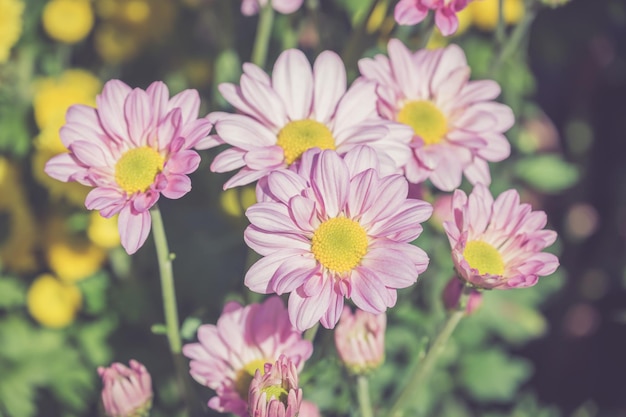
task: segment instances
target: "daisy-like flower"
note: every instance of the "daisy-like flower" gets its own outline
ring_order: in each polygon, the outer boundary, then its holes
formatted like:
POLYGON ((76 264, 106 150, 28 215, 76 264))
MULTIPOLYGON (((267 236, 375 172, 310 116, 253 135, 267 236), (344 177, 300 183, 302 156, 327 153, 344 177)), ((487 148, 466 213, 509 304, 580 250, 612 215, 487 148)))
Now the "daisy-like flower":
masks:
POLYGON ((192 148, 206 138, 213 125, 206 119, 197 119, 200 102, 198 94, 195 90, 185 90, 170 99, 167 87, 161 82, 152 83, 147 90, 133 89, 119 80, 110 80, 104 87, 102 93, 96 98, 97 108, 81 105, 73 105, 66 114, 66 123, 60 130, 61 140, 69 152, 58 155, 49 160, 44 170, 47 174, 60 181, 75 181, 94 188, 86 197, 85 205, 88 209, 99 210, 101 215, 107 218, 119 213, 118 224, 122 245, 129 254, 136 252, 145 242, 151 227, 150 209, 157 201, 161 194, 168 198, 178 199, 191 190, 191 183, 188 174, 196 170, 201 158, 192 148))
POLYGON ((473 0, 400 0, 397 4, 394 11, 394 19, 401 25, 414 25, 424 20, 430 10, 435 10, 435 23, 442 35, 447 36, 454 34, 459 26, 459 21, 456 14, 467 6, 473 0))
POLYGON ((317 57, 312 69, 304 53, 298 50, 287 50, 280 55, 275 64, 271 78, 258 67, 252 64, 245 64, 239 87, 226 83, 219 86, 220 92, 241 114, 232 114, 217 112, 208 116, 214 122, 217 133, 212 145, 224 142, 233 146, 217 155, 211 166, 213 172, 224 172, 241 169, 224 185, 224 189, 248 184, 261 178, 276 170, 286 168, 299 160, 303 152, 310 148, 331 149, 343 154, 359 144, 367 144, 375 148, 388 163, 398 168, 405 164, 410 157, 409 143, 413 132, 401 124, 381 119, 376 112, 375 83, 362 81, 354 84, 346 92, 346 70, 340 58, 335 52, 325 51, 317 57))
POLYGON ((257 369, 249 389, 249 415, 252 417, 297 417, 302 403, 302 389, 299 388, 298 374, 295 364, 282 354, 275 364, 267 363, 265 365, 264 370, 257 369))
POLYGON ((410 243, 420 235, 422 228, 420 224, 430 216, 433 207, 421 200, 407 199, 408 183, 403 176, 396 174, 381 177, 376 167, 376 152, 367 146, 352 149, 342 158, 335 151, 314 149, 305 152, 297 170, 283 170, 269 174, 261 201, 248 209, 246 214, 251 223, 244 233, 245 243, 264 257, 251 267, 245 277, 245 283, 251 290, 261 293, 290 293, 288 306, 290 319, 297 329, 304 330, 311 327, 318 321, 327 328, 334 328, 343 310, 344 297, 349 298, 361 309, 374 313, 381 313, 396 303, 397 296, 396 289, 410 286, 427 267, 428 257, 424 251, 410 243))
POLYGON ((487 289, 504 289, 530 287, 536 284, 539 276, 551 275, 557 268, 559 263, 557 256, 541 251, 556 241, 556 232, 543 229, 548 219, 544 211, 532 211, 530 204, 520 204, 519 194, 514 190, 509 190, 499 195, 495 201, 486 186, 477 183, 469 197, 461 189, 454 192, 452 206, 455 220, 445 222, 444 226, 452 249, 452 255, 456 270, 461 278, 477 287, 487 289))
POLYGON ((503 133, 514 124, 513 112, 508 106, 491 101, 499 95, 501 89, 496 82, 489 80, 469 81, 470 70, 462 49, 455 45, 435 50, 421 50, 413 54, 399 40, 393 39, 388 44, 389 58, 379 55, 372 59, 362 59, 359 63, 359 69, 365 78, 378 82, 378 110, 383 117, 410 126, 414 132, 412 157, 405 167, 405 174, 410 182, 417 183, 430 179, 433 185, 444 191, 451 191, 460 185, 463 172, 471 183, 489 184, 491 180, 487 161, 497 162, 509 157, 510 145, 503 133))
POLYGON ((284 14, 291 14, 298 10, 303 5, 303 0, 242 0, 241 13, 247 16, 251 16, 259 13, 260 9, 265 6, 270 2, 273 9, 278 12, 284 14))
POLYGON ((257 370, 264 371, 266 363, 273 364, 283 355, 292 362, 297 370, 301 370, 304 363, 312 354, 312 343, 302 338, 302 333, 293 328, 289 320, 286 308, 279 297, 271 297, 261 304, 254 304, 244 307, 235 302, 229 302, 225 307, 216 325, 201 325, 198 330, 198 343, 187 344, 183 348, 183 354, 190 359, 190 373, 196 381, 216 391, 217 396, 210 399, 208 406, 220 412, 229 412, 244 417, 248 416, 248 396, 251 382, 257 370))

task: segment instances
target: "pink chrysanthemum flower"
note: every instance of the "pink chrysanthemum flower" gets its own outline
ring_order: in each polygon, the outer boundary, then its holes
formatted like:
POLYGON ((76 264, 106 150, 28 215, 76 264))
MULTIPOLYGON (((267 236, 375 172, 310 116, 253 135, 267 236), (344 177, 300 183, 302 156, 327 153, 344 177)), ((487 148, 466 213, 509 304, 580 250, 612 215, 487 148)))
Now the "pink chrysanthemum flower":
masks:
POLYGON ((408 184, 402 175, 379 176, 379 172, 370 166, 376 166, 376 154, 373 149, 363 146, 351 150, 342 158, 335 151, 314 149, 305 152, 297 170, 281 170, 268 175, 263 201, 251 206, 246 213, 251 223, 243 236, 249 246, 264 257, 251 267, 245 277, 245 283, 251 290, 262 293, 290 293, 288 308, 290 319, 297 329, 304 330, 311 327, 318 321, 328 329, 335 326, 343 309, 344 297, 350 298, 360 309, 379 314, 396 303, 396 289, 410 286, 427 267, 428 258, 424 251, 410 243, 420 235, 422 228, 420 224, 430 216, 433 207, 423 201, 407 198, 408 184))
POLYGON ((491 80, 469 81, 470 69, 461 48, 455 45, 436 50, 421 50, 413 54, 399 40, 393 39, 388 44, 389 58, 379 55, 372 59, 362 59, 358 64, 364 78, 378 83, 378 110, 383 117, 403 123, 414 129, 413 156, 405 167, 405 173, 409 182, 418 183, 428 179, 438 188, 445 191, 451 191, 460 185, 463 173, 473 183, 489 184, 491 180, 487 161, 498 162, 510 155, 510 145, 503 133, 514 124, 514 115, 508 106, 491 101, 499 95, 500 89, 497 83, 491 80))
POLYGON ((234 146, 217 155, 211 166, 213 172, 224 172, 241 169, 224 185, 225 189, 251 183, 278 169, 286 168, 298 160, 304 151, 311 148, 333 149, 342 154, 360 144, 367 144, 375 148, 382 158, 391 159, 390 163, 399 168, 407 162, 411 153, 408 146, 412 135, 411 130, 400 124, 381 119, 376 112, 375 83, 360 81, 346 91, 346 73, 344 65, 336 52, 326 51, 319 55, 312 69, 304 53, 298 50, 287 50, 279 56, 273 69, 272 78, 254 64, 245 64, 240 86, 221 84, 219 88, 223 95, 241 114, 213 113, 208 117, 214 122, 217 133, 213 145, 223 142, 234 146))
POLYGON ((401 25, 414 25, 419 23, 424 20, 430 10, 435 10, 435 24, 443 36, 448 36, 454 34, 457 30, 459 25, 459 21, 456 13, 464 9, 472 0, 400 0, 395 7, 394 14, 395 20, 401 25))
POLYGON ((241 11, 242 15, 251 16, 259 13, 260 9, 268 4, 268 1, 271 3, 271 7, 276 11, 283 14, 291 14, 298 10, 303 5, 303 0, 246 0, 242 0, 241 11))
POLYGON ((197 119, 200 102, 198 93, 194 90, 185 90, 170 99, 167 86, 161 82, 152 83, 147 90, 133 89, 117 79, 105 83, 102 93, 96 98, 97 108, 81 105, 73 105, 67 112, 66 123, 60 130, 61 139, 70 152, 58 155, 49 160, 45 168, 47 174, 60 181, 75 181, 94 188, 87 196, 85 204, 88 209, 100 211, 101 215, 107 218, 119 213, 118 224, 122 244, 129 254, 136 252, 145 242, 151 227, 151 218, 148 210, 156 203, 161 194, 168 198, 178 199, 191 190, 191 182, 187 175, 197 169, 201 158, 192 148, 205 140, 213 125, 206 119, 197 119))
POLYGON ((291 360, 282 355, 274 364, 266 363, 264 370, 257 369, 254 377, 250 385, 248 399, 250 417, 297 417, 302 403, 302 389, 299 388, 298 381, 298 373, 296 367, 291 360))
POLYGON ((532 211, 530 204, 520 204, 519 195, 515 190, 509 190, 499 195, 495 201, 486 186, 477 183, 469 197, 461 190, 455 190, 452 204, 455 221, 446 221, 444 225, 452 250, 452 255, 456 270, 461 278, 479 288, 492 289, 522 288, 536 285, 538 277, 552 274, 560 263, 555 255, 541 251, 556 240, 556 232, 543 229, 548 219, 544 211, 532 211))
POLYGON ((102 380, 103 386, 101 396, 106 415, 112 417, 144 417, 148 415, 152 405, 152 400, 153 394, 151 376, 143 365, 135 360, 129 362, 130 368, 120 363, 114 363, 108 368, 98 367, 98 373, 102 380))
POLYGON ((363 374, 379 367, 384 361, 385 354, 384 347, 386 324, 386 314, 374 314, 358 309, 353 313, 349 307, 345 307, 335 331, 335 345, 340 358, 350 372, 354 374, 363 374))
POLYGON ((198 343, 187 344, 183 348, 183 354, 190 359, 190 373, 196 381, 216 391, 217 396, 210 399, 208 406, 220 412, 229 412, 244 417, 248 416, 248 395, 251 382, 257 370, 264 370, 266 362, 272 364, 282 355, 289 359, 299 371, 312 353, 312 343, 302 338, 302 333, 294 329, 289 321, 287 311, 279 297, 272 297, 260 304, 254 304, 244 307, 234 301, 226 304, 216 325, 201 325, 198 330, 198 343))

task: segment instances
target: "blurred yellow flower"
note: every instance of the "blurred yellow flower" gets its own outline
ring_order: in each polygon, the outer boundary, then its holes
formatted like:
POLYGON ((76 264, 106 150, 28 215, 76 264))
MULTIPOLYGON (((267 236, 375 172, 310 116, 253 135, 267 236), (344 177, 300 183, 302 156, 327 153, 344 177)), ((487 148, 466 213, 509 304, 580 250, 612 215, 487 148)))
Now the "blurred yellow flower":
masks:
POLYGON ((114 65, 126 61, 136 54, 140 46, 140 38, 134 34, 134 32, 128 30, 109 23, 104 23, 96 29, 94 41, 96 50, 105 62, 114 65))
POLYGON ((30 208, 20 181, 17 170, 6 158, 0 156, 0 262, 3 268, 9 269, 20 273, 33 271, 38 267, 34 253, 36 248, 37 234, 35 220, 30 208))
POLYGON ((61 42, 72 44, 83 40, 90 32, 94 24, 94 13, 90 0, 51 0, 45 5, 42 16, 43 26, 47 34, 52 38, 61 42))
MULTIPOLYGON (((471 19, 473 24, 482 30, 491 31, 497 27, 498 21, 498 0, 478 0, 470 3, 465 10, 471 14, 471 19)), ((504 0, 503 7, 503 16, 506 24, 514 24, 520 21, 524 14, 524 7, 523 0, 504 0)))
POLYGON ((82 295, 80 291, 76 286, 64 284, 50 274, 41 274, 31 285, 27 294, 27 305, 30 315, 41 324, 48 327, 55 328, 61 328, 66 326, 73 322, 82 304, 82 295))
POLYGON ((87 235, 94 244, 106 249, 112 249, 120 245, 120 238, 117 223, 117 215, 110 218, 105 218, 101 216, 99 212, 93 210, 90 214, 90 222, 87 231, 87 235))
POLYGON ((224 191, 220 196, 220 205, 225 213, 233 217, 242 217, 246 209, 256 202, 255 188, 252 185, 240 188, 231 188, 224 191))
POLYGON ((100 270, 106 258, 106 251, 90 242, 85 239, 81 239, 71 236, 66 235, 61 238, 54 239, 47 244, 46 251, 46 256, 49 267, 58 277, 62 281, 69 283, 75 282, 91 276, 100 270))
POLYGON ((15 45, 21 36, 22 28, 22 14, 25 6, 22 0, 0 0, 0 63, 4 63, 8 60, 11 48, 15 45))
POLYGON ((35 82, 34 87, 35 92, 33 102, 35 120, 39 128, 42 129, 51 125, 60 128, 64 122, 65 114, 67 110, 71 105, 80 104, 95 106, 95 97, 101 89, 102 85, 100 80, 94 75, 86 70, 78 69, 69 69, 64 72, 58 77, 49 77, 41 79, 35 82))

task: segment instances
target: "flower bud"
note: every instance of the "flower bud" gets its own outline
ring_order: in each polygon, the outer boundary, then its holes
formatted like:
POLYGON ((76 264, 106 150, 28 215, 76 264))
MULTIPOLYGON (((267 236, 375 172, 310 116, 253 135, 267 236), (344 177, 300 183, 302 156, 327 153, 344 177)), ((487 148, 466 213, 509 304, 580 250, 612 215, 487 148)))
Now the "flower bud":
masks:
POLYGON ((103 381, 102 400, 106 415, 110 417, 147 417, 151 408, 153 394, 152 389, 151 376, 143 365, 134 360, 129 360, 130 368, 120 363, 113 363, 109 368, 99 367, 98 372, 103 381))
POLYGON ((386 317, 385 313, 377 315, 357 309, 353 315, 349 307, 345 306, 338 324, 335 330, 335 344, 339 355, 342 361, 350 372, 354 374, 363 374, 379 367, 384 361, 384 337, 386 326, 386 317))
MULTIPOLYGON (((454 310, 458 308, 459 303, 464 285, 462 281, 456 277, 452 277, 448 282, 442 293, 442 297, 444 305, 447 310, 454 310)), ((473 313, 482 303, 482 294, 474 289, 471 290, 466 306, 466 313, 469 314, 473 313)))
POLYGON ((264 373, 257 369, 254 377, 250 384, 248 399, 249 415, 252 417, 294 417, 298 416, 302 402, 302 391, 298 386, 298 374, 295 364, 285 356, 281 355, 275 364, 265 363, 264 373))

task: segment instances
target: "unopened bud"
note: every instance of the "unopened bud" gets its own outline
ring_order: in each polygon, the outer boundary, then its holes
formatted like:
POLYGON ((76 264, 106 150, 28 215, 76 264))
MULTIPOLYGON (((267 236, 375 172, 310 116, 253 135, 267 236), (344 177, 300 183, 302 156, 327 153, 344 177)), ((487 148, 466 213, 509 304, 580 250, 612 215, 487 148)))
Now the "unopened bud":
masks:
MULTIPOLYGON (((456 277, 452 277, 449 281, 443 291, 442 296, 444 305, 447 310, 456 310, 459 306, 464 283, 456 277)), ((465 308, 467 315, 472 313, 482 304, 482 294, 478 291, 474 289, 471 289, 465 308)))

